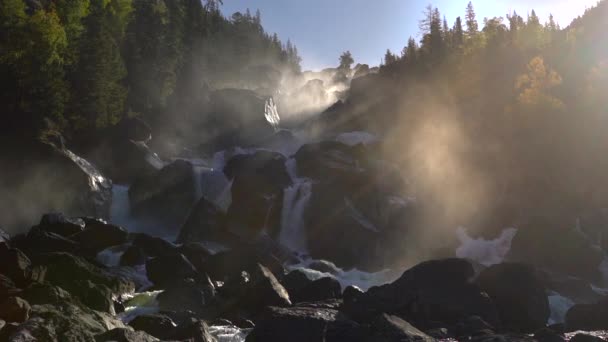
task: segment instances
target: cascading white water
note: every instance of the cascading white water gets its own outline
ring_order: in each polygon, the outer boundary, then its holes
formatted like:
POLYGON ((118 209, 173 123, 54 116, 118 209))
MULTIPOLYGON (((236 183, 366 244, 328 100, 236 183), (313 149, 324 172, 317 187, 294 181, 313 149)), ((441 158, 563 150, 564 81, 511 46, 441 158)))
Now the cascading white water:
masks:
POLYGON ((264 114, 266 119, 271 125, 275 130, 277 130, 279 126, 280 122, 280 117, 278 113, 277 107, 272 97, 265 102, 265 110, 264 114))
POLYGON ((130 214, 129 187, 130 186, 124 185, 113 184, 112 189, 112 199, 110 211, 110 222, 118 225, 127 226, 131 219, 130 214))
POLYGON ((304 254, 307 252, 306 241, 306 236, 303 218, 304 212, 312 196, 312 181, 309 179, 297 177, 297 169, 296 160, 292 158, 286 161, 285 166, 293 184, 284 190, 283 206, 281 216, 281 229, 279 235, 279 241, 281 244, 295 252, 304 254))
POLYGON ((241 329, 235 326, 210 326, 209 329, 210 334, 216 338, 217 342, 244 342, 247 336, 251 331, 253 329, 241 329))
POLYGON ((517 229, 513 228, 504 229, 499 237, 493 240, 486 240, 482 238, 478 238, 476 239, 469 236, 464 228, 458 227, 456 234, 461 244, 456 250, 456 256, 460 258, 469 259, 485 266, 489 266, 502 263, 511 248, 511 243, 517 232, 517 229))

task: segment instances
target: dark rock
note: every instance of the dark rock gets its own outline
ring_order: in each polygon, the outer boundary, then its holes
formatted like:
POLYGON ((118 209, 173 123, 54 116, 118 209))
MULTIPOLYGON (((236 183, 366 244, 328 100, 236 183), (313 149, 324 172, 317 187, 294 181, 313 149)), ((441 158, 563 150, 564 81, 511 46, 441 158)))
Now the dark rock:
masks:
POLYGON ((371 335, 369 341, 386 342, 398 342, 423 341, 430 342, 435 340, 433 338, 425 334, 407 322, 398 317, 385 314, 382 314, 371 323, 371 335))
POLYGON ((534 268, 528 265, 511 263, 504 263, 498 265, 494 265, 482 271, 477 280, 477 284, 491 297, 497 307, 503 329, 513 332, 524 332, 531 333, 545 326, 550 316, 550 310, 546 290, 539 278, 534 268))
POLYGON ((453 337, 448 331, 446 328, 434 328, 436 329, 431 329, 426 331, 426 335, 439 340, 446 340, 452 337, 453 337))
POLYGON ((357 301, 360 296, 364 293, 361 289, 355 286, 347 286, 343 292, 342 296, 345 302, 352 303, 357 301))
POLYGON ((599 279, 599 273, 598 268, 604 257, 604 253, 592 244, 588 238, 579 230, 575 229, 575 222, 569 222, 565 220, 552 219, 543 217, 535 217, 521 227, 513 240, 507 260, 529 263, 559 273, 581 277, 593 281, 599 279), (554 253, 557 249, 561 253, 554 253))
POLYGON ((566 340, 565 339, 564 335, 557 332, 549 328, 544 328, 535 332, 534 337, 534 339, 538 341, 539 342, 563 342, 566 340))
POLYGON ((138 142, 147 142, 152 139, 152 130, 146 122, 140 118, 125 118, 119 122, 115 129, 117 134, 122 138, 138 142))
MULTIPOLYGON (((88 297, 92 288, 108 294, 104 287, 106 287, 111 290, 111 294, 117 294, 130 293, 134 291, 134 284, 130 281, 124 278, 114 276, 78 257, 64 253, 50 253, 41 257, 35 263, 44 269, 38 276, 36 281, 41 282, 47 281, 66 290, 85 301, 88 297), (94 286, 87 285, 90 281, 94 286)), ((108 305, 111 306, 111 299, 108 305)))
POLYGON ((160 341, 156 338, 142 331, 133 331, 129 329, 123 328, 116 328, 102 334, 95 336, 95 341, 98 342, 155 342, 160 341))
POLYGON ((18 329, 19 327, 19 323, 5 323, 1 329, 0 327, 0 341, 9 341, 9 340, 18 329))
POLYGON ((136 246, 130 246, 122 255, 120 259, 120 266, 131 266, 144 265, 147 259, 146 255, 140 247, 136 246))
POLYGON ((162 340, 170 340, 175 334, 175 329, 176 325, 169 317, 158 314, 153 315, 142 315, 137 317, 128 324, 137 331, 143 331, 153 336, 162 340))
POLYGON ((291 303, 288 292, 284 288, 269 269, 259 264, 249 273, 251 277, 246 296, 243 300, 243 306, 248 310, 252 312, 257 312, 267 306, 276 306, 281 307, 290 306, 291 303))
POLYGON ((205 281, 196 282, 192 280, 184 280, 170 284, 163 293, 159 294, 157 298, 161 310, 166 311, 191 311, 200 315, 207 316, 213 316, 215 312, 212 306, 215 295, 215 288, 211 282, 207 277, 205 281))
POLYGON ((346 317, 345 315, 336 310, 299 307, 288 308, 268 307, 256 322, 256 326, 246 339, 247 342, 254 342, 258 341, 269 342, 279 342, 288 341, 293 342, 324 341, 328 342, 349 341, 366 341, 366 331, 360 325, 346 317))
POLYGON ((193 167, 190 162, 183 160, 177 160, 172 163, 164 167, 159 171, 151 175, 147 175, 137 179, 129 189, 129 198, 131 205, 131 212, 136 217, 157 220, 165 224, 169 225, 181 222, 186 218, 192 205, 196 201, 195 195, 193 167))
POLYGON ((195 243, 184 243, 179 250, 197 269, 202 270, 205 268, 205 261, 214 254, 205 246, 203 244, 194 242, 195 243))
POLYGON ((42 305, 51 304, 56 305, 68 302, 72 302, 72 296, 66 291, 59 287, 54 286, 48 283, 33 283, 25 289, 21 295, 24 299, 28 301, 31 305, 42 305))
POLYGON ((247 288, 249 285, 250 280, 250 276, 248 272, 243 271, 225 281, 223 286, 219 288, 218 293, 225 298, 231 298, 235 297, 237 298, 242 297, 246 295, 247 288))
POLYGON ((185 223, 181 229, 177 241, 178 243, 195 242, 212 241, 221 242, 226 240, 228 233, 225 228, 226 215, 213 203, 202 197, 191 211, 185 223))
POLYGON ((110 247, 122 245, 126 243, 128 239, 128 232, 123 228, 113 225, 100 222, 90 222, 86 227, 84 231, 73 236, 72 239, 77 242, 88 252, 94 256, 98 253, 110 247))
POLYGON ((96 284, 87 280, 85 281, 76 281, 68 288, 74 296, 75 296, 85 305, 94 310, 112 314, 116 314, 113 299, 112 300, 113 295, 111 290, 106 285, 100 284, 96 284))
POLYGON ((37 226, 30 230, 25 239, 18 241, 16 245, 25 253, 32 258, 39 254, 62 252, 74 254, 78 253, 80 246, 74 241, 70 239, 54 233, 45 231, 37 226))
POLYGON ((478 336, 483 335, 489 332, 493 334, 494 327, 486 322, 481 318, 477 316, 471 316, 463 319, 454 326, 451 330, 453 334, 461 339, 467 339, 473 336, 478 336))
POLYGON ((570 342, 600 342, 605 341, 605 340, 599 337, 588 334, 580 333, 579 333, 575 335, 570 339, 570 342))
POLYGON ((575 331, 580 330, 587 331, 608 330, 608 300, 603 300, 595 304, 579 304, 575 305, 567 311, 565 322, 567 331, 575 331))
POLYGON ((33 305, 31 311, 29 320, 19 326, 12 336, 13 340, 18 341, 32 341, 31 336, 35 337, 38 341, 94 342, 95 340, 94 336, 115 328, 125 328, 124 324, 118 320, 107 314, 91 310, 72 303, 65 302, 57 305, 33 305))
POLYGON ((133 245, 141 248, 147 256, 152 257, 161 257, 166 256, 177 255, 178 251, 176 246, 170 242, 164 239, 156 237, 141 233, 133 233, 129 235, 133 245))
POLYGON ((402 276, 394 282, 386 285, 371 288, 365 293, 359 296, 355 302, 344 302, 344 311, 358 321, 368 321, 382 313, 395 314, 422 329, 429 329, 436 328, 438 323, 448 326, 456 324, 463 319, 472 316, 478 316, 493 326, 497 326, 499 322, 498 314, 494 305, 489 297, 477 286, 469 281, 474 275, 473 267, 468 261, 460 259, 447 259, 424 262, 404 272, 402 276))
POLYGON ((312 282, 299 291, 296 291, 292 299, 294 303, 305 302, 313 302, 341 298, 342 290, 340 283, 335 278, 325 277, 312 282))
POLYGON ((189 278, 197 278, 199 274, 195 267, 181 254, 166 256, 151 259, 146 262, 146 268, 148 279, 158 286, 163 286, 189 278))
POLYGON ((173 339, 184 341, 185 340, 195 342, 216 342, 216 339, 212 336, 206 323, 202 320, 192 319, 192 320, 185 322, 176 328, 176 331, 173 337, 173 339))
POLYGON ((229 179, 233 180, 232 189, 232 201, 227 214, 227 222, 229 230, 233 233, 244 236, 256 235, 265 228, 273 235, 278 233, 280 225, 284 188, 291 184, 291 180, 285 166, 285 159, 280 153, 265 151, 259 151, 250 155, 237 155, 230 159, 224 168, 224 172, 229 179))
POLYGON ((295 298, 296 293, 298 293, 313 281, 302 271, 300 270, 294 270, 287 274, 281 281, 281 283, 288 292, 293 301, 298 302, 295 298))
POLYGON ((37 224, 33 221, 50 211, 62 212, 71 217, 85 216, 108 217, 111 200, 111 181, 107 179, 90 163, 59 144, 47 140, 43 142, 33 140, 17 142, 19 148, 4 146, 0 148, 0 164, 4 166, 0 172, 0 178, 3 182, 3 190, 13 195, 0 197, 0 206, 5 214, 3 221, 9 228, 20 229, 37 224))
POLYGON ((325 260, 313 260, 308 266, 310 269, 325 273, 327 273, 335 275, 339 272, 337 266, 330 262, 325 260))
POLYGON ((2 247, 3 245, 5 249, 9 247, 11 237, 10 236, 7 232, 0 227, 0 248, 4 248, 2 247))
POLYGON ((1 319, 7 322, 13 322, 20 323, 26 321, 29 317, 30 312, 31 308, 28 302, 23 299, 19 297, 10 297, 1 301, 0 302, 0 319, 1 319))
POLYGON ((47 232, 56 234, 64 237, 68 237, 75 234, 80 232, 84 229, 85 225, 84 219, 76 218, 69 218, 60 213, 50 213, 43 216, 39 224, 40 229, 47 232))
POLYGON ((31 270, 31 260, 23 253, 17 249, 4 249, 0 248, 0 265, 0 273, 5 275, 12 279, 17 286, 22 287, 29 281, 31 270))
POLYGON ((20 291, 16 286, 14 282, 9 278, 1 274, 0 275, 0 299, 10 296, 18 294, 20 291))

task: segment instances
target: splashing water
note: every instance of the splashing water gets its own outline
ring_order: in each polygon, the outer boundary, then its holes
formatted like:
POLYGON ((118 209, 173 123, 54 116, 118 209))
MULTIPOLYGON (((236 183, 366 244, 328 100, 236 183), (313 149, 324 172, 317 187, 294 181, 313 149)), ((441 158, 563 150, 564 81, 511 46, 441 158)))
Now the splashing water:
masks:
POLYGON ((237 327, 233 326, 210 326, 209 329, 210 334, 216 338, 218 342, 244 342, 247 336, 251 331, 253 329, 241 329, 237 327))
POLYGON ((457 236, 461 244, 456 250, 456 257, 469 259, 485 266, 489 266, 502 263, 511 248, 511 243, 517 232, 517 229, 513 228, 505 229, 498 238, 491 240, 486 240, 482 238, 475 239, 469 236, 464 228, 460 227, 457 230, 457 236))
POLYGON ((115 246, 106 249, 98 253, 96 260, 102 264, 108 267, 116 267, 120 265, 120 260, 125 251, 125 246, 115 246))
POLYGON ((160 309, 158 303, 157 298, 159 294, 164 291, 153 291, 147 292, 137 293, 132 297, 125 302, 125 311, 117 316, 118 318, 125 323, 128 323, 137 317, 143 315, 153 314, 159 312, 160 309))
POLYGON ((266 120, 270 123, 272 127, 276 130, 278 129, 280 122, 280 117, 278 113, 277 107, 272 97, 265 102, 265 116, 266 120))
POLYGON ((548 297, 550 308, 550 317, 548 323, 549 325, 554 324, 560 323, 564 323, 566 314, 571 307, 575 305, 573 301, 568 298, 563 296, 556 292, 551 292, 548 297))

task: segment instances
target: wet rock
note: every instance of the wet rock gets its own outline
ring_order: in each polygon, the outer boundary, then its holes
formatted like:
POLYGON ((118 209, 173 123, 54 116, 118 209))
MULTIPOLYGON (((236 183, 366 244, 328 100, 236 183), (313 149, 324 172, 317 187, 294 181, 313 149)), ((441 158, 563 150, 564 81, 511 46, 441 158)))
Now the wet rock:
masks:
POLYGON ((282 275, 284 258, 276 253, 270 248, 266 246, 258 246, 255 243, 251 244, 245 244, 239 245, 235 248, 228 251, 220 252, 207 258, 204 264, 203 270, 214 280, 224 281, 235 275, 243 271, 249 270, 255 267, 257 263, 267 266, 275 275, 282 275))
POLYGON ((136 217, 150 219, 154 219, 168 225, 183 221, 187 216, 193 203, 196 199, 195 196, 193 167, 190 162, 183 160, 177 160, 172 163, 164 167, 159 171, 151 175, 141 177, 134 182, 129 189, 129 196, 132 214, 136 217))
POLYGON ((534 339, 538 341, 539 342, 563 342, 566 340, 565 339, 564 335, 557 332, 549 328, 544 328, 539 330, 534 333, 534 339))
POLYGON ((144 265, 147 259, 146 255, 140 247, 136 246, 130 246, 123 254, 120 259, 120 266, 133 266, 144 265))
POLYGON ((186 221, 180 231, 177 241, 179 243, 211 241, 222 242, 230 239, 226 230, 225 224, 226 216, 216 205, 203 197, 198 202, 191 211, 186 221))
POLYGON ((9 341, 9 340, 17 330, 19 326, 19 323, 6 323, 5 321, 5 324, 1 324, 4 326, 0 328, 0 341, 9 341))
POLYGON ((56 305, 64 303, 73 301, 72 296, 66 291, 61 288, 52 285, 48 283, 33 283, 25 289, 21 295, 24 299, 28 301, 31 305, 40 305, 51 304, 56 305))
POLYGON ((177 327, 173 339, 182 341, 185 340, 196 342, 218 342, 210 333, 208 325, 202 320, 193 319, 188 321, 187 321, 177 327))
POLYGON ((460 339, 466 340, 474 336, 489 335, 495 334, 494 333, 495 328, 478 316, 471 316, 463 319, 450 329, 451 332, 460 339))
POLYGON ((38 255, 48 253, 62 252, 74 254, 79 253, 80 247, 76 242, 70 239, 54 233, 45 231, 37 226, 31 229, 25 238, 17 241, 16 244, 21 250, 31 258, 33 258, 38 255))
POLYGON ((122 228, 114 225, 92 220, 86 227, 84 231, 73 236, 72 237, 73 240, 79 243, 79 245, 89 253, 89 255, 95 256, 100 252, 110 247, 122 245, 126 243, 128 238, 128 232, 122 228))
POLYGON ((289 341, 293 342, 324 341, 330 342, 347 341, 365 341, 366 331, 358 324, 336 310, 300 307, 286 308, 270 307, 265 310, 261 316, 256 322, 256 326, 247 338, 246 342, 254 342, 258 341, 269 342, 289 341))
POLYGON ((24 253, 17 249, 4 249, 0 248, 0 265, 0 273, 5 275, 14 281, 16 285, 21 287, 25 285, 29 280, 31 272, 31 261, 24 253))
POLYGON ((608 301, 605 299, 595 304, 578 304, 574 306, 567 312, 565 322, 567 331, 575 331, 580 330, 587 331, 608 330, 608 301))
POLYGON ((20 323, 26 321, 29 317, 30 312, 31 308, 28 302, 23 299, 19 297, 10 297, 0 301, 0 319, 1 319, 7 322, 13 322, 20 323))
POLYGON ((256 235, 265 228, 273 235, 277 234, 280 224, 284 188, 291 185, 291 180, 285 166, 285 159, 280 153, 265 151, 258 151, 250 155, 237 155, 230 159, 224 168, 224 172, 229 179, 233 180, 232 189, 232 201, 227 213, 227 224, 230 231, 240 236, 256 235))
POLYGON ((11 238, 9 234, 4 230, 0 226, 0 248, 9 248, 10 240, 11 238))
POLYGON ((259 264, 257 264, 255 268, 250 272, 251 278, 248 287, 246 297, 242 300, 243 307, 252 312, 257 312, 267 306, 276 306, 281 307, 290 306, 291 302, 287 291, 279 282, 269 269, 259 264))
POLYGON ((206 281, 195 282, 191 279, 173 283, 168 286, 163 293, 159 294, 157 298, 161 310, 166 311, 191 311, 200 315, 206 316, 213 316, 215 312, 212 306, 215 295, 215 289, 211 281, 206 278, 206 281))
POLYGON ((213 255, 209 249, 204 245, 196 242, 192 243, 188 242, 181 246, 179 250, 198 270, 203 270, 205 267, 205 261, 213 255))
POLYGON ((567 220, 552 219, 544 217, 534 217, 521 227, 513 240, 507 260, 518 261, 535 265, 558 273, 576 276, 593 281, 599 279, 599 273, 598 268, 604 257, 602 250, 594 246, 584 234, 575 228, 576 224, 567 220), (561 253, 554 253, 557 249, 561 253))
POLYGON ((297 302, 295 295, 303 289, 313 281, 301 270, 295 270, 288 273, 281 281, 281 283, 288 292, 293 301, 297 302))
POLYGON ((34 225, 37 218, 50 211, 61 212, 70 217, 86 216, 107 217, 109 213, 111 198, 111 181, 103 176, 93 165, 64 147, 60 142, 44 139, 44 141, 36 140, 17 142, 20 148, 0 148, 0 164, 3 165, 0 176, 6 186, 3 190, 14 195, 0 197, 0 205, 6 214, 3 219, 7 226, 19 229, 34 225), (27 202, 27 206, 22 205, 27 202))
POLYGON ((161 257, 166 256, 177 255, 178 251, 176 246, 170 242, 164 239, 156 237, 151 236, 147 234, 139 233, 131 233, 130 236, 133 245, 141 248, 147 256, 152 257, 161 257))
POLYGON ((20 289, 18 289, 13 281, 9 278, 1 274, 0 275, 0 299, 8 297, 16 294, 20 292, 20 289))
POLYGON ((494 265, 481 272, 476 282, 493 300, 497 308, 503 328, 512 332, 524 332, 531 333, 545 326, 550 316, 550 310, 546 290, 534 268, 528 265, 513 263, 504 263, 498 265, 494 265))
POLYGON ((373 342, 408 342, 420 341, 431 342, 435 340, 433 338, 425 334, 407 322, 398 317, 385 314, 382 314, 372 322, 370 331, 371 335, 368 341, 373 342))
POLYGON ((605 341, 605 340, 599 337, 588 334, 583 333, 579 333, 575 335, 570 339, 570 342, 598 342, 605 341))
POLYGON ((393 283, 377 287, 373 287, 353 301, 344 303, 344 311, 358 321, 368 321, 382 313, 398 313, 399 317, 410 322, 420 329, 429 329, 436 328, 438 323, 444 326, 450 326, 470 316, 478 316, 493 326, 497 326, 499 322, 497 310, 490 298, 476 285, 470 282, 474 275, 473 267, 468 261, 460 259, 446 259, 424 262, 404 272, 402 276, 393 283))
POLYGON ((140 142, 147 142, 152 139, 152 130, 149 125, 145 121, 140 118, 124 118, 116 125, 115 130, 115 134, 129 140, 140 142))
POLYGON ((341 285, 335 278, 326 277, 313 281, 300 290, 295 292, 294 296, 292 298, 293 302, 297 303, 302 302, 314 302, 327 300, 341 298, 342 292, 341 285))
POLYGON ((355 286, 349 286, 344 289, 342 296, 345 302, 352 303, 357 301, 360 296, 364 293, 361 289, 355 286))
POLYGON ((50 213, 43 216, 39 224, 40 229, 47 232, 56 234, 64 237, 68 237, 80 232, 84 229, 85 225, 84 219, 76 218, 70 218, 66 217, 61 213, 50 213))
POLYGON ((170 340, 175 334, 175 329, 176 325, 169 317, 158 314, 153 315, 142 315, 137 317, 128 324, 137 331, 143 331, 154 337, 158 338, 162 340, 170 340))
POLYGON ((155 284, 158 286, 166 286, 172 283, 181 281, 185 279, 198 277, 198 272, 194 266, 183 255, 179 254, 178 255, 164 256, 151 259, 146 262, 146 270, 148 278, 155 284))
POLYGON ((158 342, 158 339, 142 331, 134 331, 129 329, 123 328, 116 328, 102 334, 95 336, 95 341, 98 342, 158 342))

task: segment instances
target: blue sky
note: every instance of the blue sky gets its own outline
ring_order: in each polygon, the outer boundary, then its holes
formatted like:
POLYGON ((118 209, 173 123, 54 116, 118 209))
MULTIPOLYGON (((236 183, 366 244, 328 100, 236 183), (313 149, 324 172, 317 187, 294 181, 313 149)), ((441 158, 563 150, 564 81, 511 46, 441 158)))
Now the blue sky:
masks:
MULTIPOLYGON (((340 54, 347 49, 351 51, 357 63, 379 64, 387 48, 399 53, 410 35, 418 38, 418 22, 425 7, 430 3, 439 8, 451 26, 458 15, 463 17, 468 0, 437 0, 433 1, 387 0, 224 0, 222 11, 228 16, 237 11, 244 11, 249 7, 254 14, 256 9, 261 9, 263 26, 268 32, 277 33, 283 41, 290 39, 296 44, 303 59, 302 66, 306 69, 319 69, 336 65, 340 54)), ((598 0, 500 0, 496 1, 478 0, 473 2, 481 26, 484 17, 503 16, 514 10, 524 16, 533 8, 544 22, 551 12, 562 26, 567 26, 572 19, 584 13, 585 9, 596 4, 598 0)))

